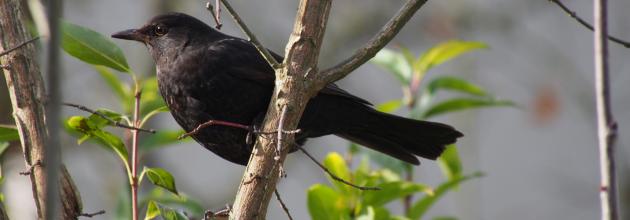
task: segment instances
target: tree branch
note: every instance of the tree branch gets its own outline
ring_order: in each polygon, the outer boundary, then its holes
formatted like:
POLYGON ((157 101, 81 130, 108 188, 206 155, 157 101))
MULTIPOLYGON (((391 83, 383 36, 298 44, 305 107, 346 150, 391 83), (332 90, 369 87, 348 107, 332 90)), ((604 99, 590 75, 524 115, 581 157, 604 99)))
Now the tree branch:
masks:
MULTIPOLYGON (((13 109, 13 115, 19 132, 22 148, 27 168, 37 161, 41 161, 42 166, 34 166, 30 176, 38 218, 43 218, 46 212, 46 187, 54 184, 47 184, 44 167, 50 166, 56 169, 60 169, 59 182, 61 202, 61 216, 57 217, 63 219, 76 219, 81 212, 82 206, 79 194, 69 174, 63 165, 56 167, 50 164, 45 152, 47 146, 48 134, 47 125, 44 115, 46 111, 44 104, 47 96, 44 91, 44 82, 40 73, 38 64, 35 59, 37 57, 34 46, 28 44, 10 53, 0 57, 0 62, 4 64, 10 64, 10 68, 4 70, 13 109)), ((20 0, 0 0, 0 50, 4 50, 9 45, 19 45, 32 39, 23 22, 28 20, 24 12, 28 11, 20 0)))
POLYGON ((106 120, 110 123, 117 127, 119 127, 131 130, 136 130, 154 134, 157 132, 153 129, 146 129, 133 126, 129 126, 114 120, 99 112, 91 109, 85 106, 71 103, 63 103, 63 105, 76 108, 80 110, 88 112, 96 115, 106 120))
POLYGON ((612 114, 610 98, 609 68, 608 63, 608 43, 607 39, 608 35, 607 24, 607 0, 594 0, 594 43, 595 75, 595 91, 597 115, 598 138, 600 158, 600 171, 601 179, 600 194, 602 213, 602 220, 618 220, 617 192, 615 166, 615 143, 617 132, 616 122, 612 114))
MULTIPOLYGON (((379 34, 353 56, 330 70, 318 73, 317 62, 330 10, 331 0, 301 0, 299 6, 293 30, 285 50, 285 60, 280 68, 275 68, 276 80, 273 94, 263 123, 262 130, 271 131, 295 130, 308 101, 312 97, 317 94, 319 90, 329 83, 344 77, 371 58, 391 40, 418 9, 424 4, 427 0, 409 0, 398 13, 382 30, 379 34), (281 115, 285 120, 280 120, 281 115)), ((294 141, 294 135, 290 134, 285 136, 279 134, 278 138, 267 138, 258 137, 239 188, 234 204, 234 208, 230 214, 230 219, 264 219, 269 202, 277 183, 282 165, 294 141)), ((226 0, 221 0, 233 17, 235 14, 226 0)), ((248 32, 248 36, 252 39, 252 34, 248 32)), ((243 26, 239 18, 239 25, 243 26)))
POLYGON ((293 220, 293 219, 289 211, 287 206, 286 205, 282 200, 277 189, 273 191, 281 207, 287 216, 289 220, 293 220))
POLYGON ((231 6, 227 0, 221 0, 221 1, 230 14, 242 30, 247 36, 249 40, 257 49, 261 53, 264 58, 270 65, 273 69, 277 69, 280 67, 280 63, 273 57, 266 47, 262 46, 262 45, 258 40, 256 36, 251 32, 247 26, 242 20, 238 14, 231 6))
POLYGON ((19 44, 13 47, 2 52, 0 52, 0 57, 5 55, 24 46, 37 40, 41 37, 38 36, 19 44))
MULTIPOLYGON (((299 6, 294 28, 286 48, 286 54, 282 69, 276 69, 276 82, 270 104, 263 123, 262 130, 278 130, 280 117, 283 114, 285 119, 282 127, 288 130, 295 130, 309 98, 316 93, 316 88, 312 87, 308 91, 304 83, 306 79, 304 73, 311 69, 316 69, 318 56, 330 10, 331 0, 302 0, 299 6)), ((276 138, 266 139, 259 136, 254 147, 254 152, 250 159, 239 188, 230 219, 264 219, 268 205, 279 178, 280 169, 294 139, 294 135, 290 134, 285 136, 281 144, 280 155, 277 155, 277 145, 278 141, 276 138), (264 177, 254 179, 250 182, 250 177, 264 177)))
MULTIPOLYGON (((549 0, 557 5, 566 13, 571 17, 573 18, 579 23, 588 29, 592 31, 594 31, 594 29, 592 25, 591 25, 586 21, 577 15, 577 13, 571 10, 559 0, 549 0)), ((618 44, 627 48, 630 48, 630 42, 624 41, 618 38, 608 35, 607 38, 612 41, 618 44)))
POLYGON ((342 183, 360 190, 378 190, 382 189, 378 187, 373 187, 359 186, 354 184, 335 175, 331 172, 323 165, 313 157, 313 156, 300 146, 297 146, 300 151, 301 151, 308 157, 326 173, 334 180, 342 183))
POLYGON ((380 31, 380 32, 361 48, 356 51, 354 55, 331 68, 324 70, 319 75, 325 85, 343 78, 351 72, 375 56, 377 52, 381 50, 385 46, 392 40, 410 19, 424 4, 428 0, 408 0, 397 13, 380 31))

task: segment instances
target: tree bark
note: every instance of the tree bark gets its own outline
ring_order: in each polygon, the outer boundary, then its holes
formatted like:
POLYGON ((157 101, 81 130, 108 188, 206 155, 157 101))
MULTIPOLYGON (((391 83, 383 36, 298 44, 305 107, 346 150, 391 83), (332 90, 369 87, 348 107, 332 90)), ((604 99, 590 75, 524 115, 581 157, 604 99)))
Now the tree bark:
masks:
MULTIPOLYGON (((293 30, 285 51, 285 59, 279 68, 275 68, 276 74, 275 89, 262 127, 264 131, 278 131, 278 136, 274 138, 258 138, 242 180, 234 204, 234 208, 230 214, 230 219, 264 219, 271 196, 274 191, 282 169, 282 165, 287 154, 293 143, 293 134, 283 132, 295 130, 298 123, 309 99, 325 86, 344 77, 370 59, 394 37, 427 0, 408 0, 393 18, 383 27, 379 33, 361 48, 356 51, 354 55, 329 69, 319 72, 317 66, 318 57, 331 5, 331 0, 301 0, 293 30)), ((251 34, 245 31, 250 39, 256 39, 251 34)), ((274 63, 269 61, 272 68, 274 63)), ((237 21, 235 14, 231 12, 237 21)), ((265 54, 263 49, 260 53, 265 54)))
MULTIPOLYGON (((46 189, 46 174, 44 170, 46 163, 45 152, 48 134, 45 117, 45 105, 46 98, 43 81, 36 59, 35 45, 29 44, 0 58, 1 64, 5 66, 4 72, 11 99, 13 110, 13 116, 19 132, 24 156, 27 167, 31 168, 30 176, 32 184, 33 194, 37 210, 38 219, 42 219, 45 213, 46 189)), ((0 47, 2 51, 32 39, 23 21, 27 21, 26 9, 21 0, 0 0, 0 47)), ((82 205, 79 193, 64 165, 60 165, 59 181, 62 219, 77 219, 82 211, 82 205)))
POLYGON ((318 56, 331 5, 331 0, 302 0, 298 8, 298 13, 292 34, 286 47, 285 58, 281 69, 276 69, 276 85, 264 123, 263 130, 268 131, 279 130, 279 136, 287 135, 286 138, 258 139, 242 180, 234 205, 234 209, 230 215, 230 219, 264 219, 270 199, 275 189, 284 160, 293 142, 293 134, 285 134, 283 130, 295 130, 308 100, 320 89, 311 87, 308 79, 317 73, 317 66, 318 56))

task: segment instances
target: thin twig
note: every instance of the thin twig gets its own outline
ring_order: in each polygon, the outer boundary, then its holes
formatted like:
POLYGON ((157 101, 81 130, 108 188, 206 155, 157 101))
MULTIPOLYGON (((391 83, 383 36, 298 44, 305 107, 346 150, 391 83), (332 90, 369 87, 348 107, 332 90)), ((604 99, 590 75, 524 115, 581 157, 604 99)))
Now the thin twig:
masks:
POLYGON ((293 220, 293 219, 288 209, 288 208, 281 198, 277 189, 274 192, 277 199, 280 204, 281 208, 283 209, 287 216, 289 220, 293 220))
POLYGON ((9 49, 2 52, 0 52, 0 57, 5 55, 24 46, 39 39, 41 37, 37 36, 31 39, 20 44, 14 47, 9 49))
MULTIPOLYGON (((565 12, 579 23, 588 29, 592 31, 594 31, 594 30, 593 26, 586 21, 580 17, 578 16, 576 12, 570 9, 559 0, 549 0, 557 5, 565 12)), ((614 42, 627 48, 630 48, 630 42, 625 41, 615 37, 609 35, 608 34, 607 39, 614 42)))
POLYGON ((323 165, 318 161, 309 153, 299 145, 295 146, 300 150, 315 163, 325 172, 333 179, 340 182, 355 188, 362 190, 379 190, 382 188, 377 187, 373 187, 359 186, 349 182, 337 176, 332 173, 323 165))
POLYGON ((63 103, 63 105, 73 107, 78 109, 84 111, 94 114, 106 120, 115 126, 128 129, 133 130, 141 131, 155 134, 157 132, 153 129, 147 129, 131 126, 126 125, 114 120, 99 112, 86 107, 81 105, 69 103, 63 103))
POLYGON ((25 176, 30 175, 33 171, 33 169, 37 166, 41 166, 42 164, 41 160, 37 160, 34 164, 32 164, 28 167, 27 168, 25 171, 19 172, 20 175, 24 175, 25 176))
POLYGON ((88 217, 91 218, 95 216, 104 214, 107 212, 104 210, 100 210, 100 211, 92 213, 82 213, 78 216, 84 217, 88 217))
POLYGON ((215 28, 217 29, 221 29, 222 25, 220 18, 220 5, 219 0, 216 0, 216 4, 217 4, 216 8, 216 12, 215 13, 215 9, 209 1, 206 4, 206 8, 211 14, 216 24, 215 28))
MULTIPOLYGON (((189 132, 183 134, 178 137, 180 140, 189 136, 194 135, 200 132, 201 130, 214 125, 218 125, 237 128, 243 129, 251 132, 255 134, 262 134, 264 135, 275 134, 278 132, 276 131, 262 131, 255 129, 251 126, 238 123, 231 122, 218 120, 209 120, 197 126, 196 128, 189 132)), ((301 132, 300 128, 295 130, 285 131, 283 131, 283 133, 288 134, 295 134, 301 132)))
POLYGON ((276 69, 280 67, 280 64, 271 54, 258 40, 256 37, 249 29, 237 13, 231 6, 227 0, 221 0, 224 6, 228 11, 241 29, 247 36, 249 40, 258 50, 273 69, 276 69))
POLYGON ((361 48, 356 51, 354 55, 338 64, 328 69, 321 72, 318 77, 323 78, 323 85, 325 85, 338 80, 344 77, 376 55, 376 53, 382 49, 386 44, 392 40, 415 13, 418 10, 422 7, 427 0, 409 0, 388 22, 380 31, 380 32, 361 48))

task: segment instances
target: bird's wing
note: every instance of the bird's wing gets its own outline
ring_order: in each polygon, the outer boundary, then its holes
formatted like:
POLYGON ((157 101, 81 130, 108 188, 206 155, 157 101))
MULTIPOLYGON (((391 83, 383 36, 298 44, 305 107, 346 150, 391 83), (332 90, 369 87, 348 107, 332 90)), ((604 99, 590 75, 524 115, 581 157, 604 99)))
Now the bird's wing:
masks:
MULTIPOLYGON (((228 54, 233 58, 229 60, 233 64, 225 66, 229 68, 226 72, 234 74, 234 76, 242 79, 249 80, 264 86, 274 86, 275 75, 273 70, 251 43, 242 39, 236 38, 231 38, 223 40, 214 45, 232 48, 239 52, 228 54)), ((336 84, 332 83, 324 87, 319 94, 343 97, 362 104, 368 105, 372 105, 369 101, 353 95, 337 86, 336 84)), ((278 62, 282 62, 283 57, 271 51, 270 52, 278 62)))

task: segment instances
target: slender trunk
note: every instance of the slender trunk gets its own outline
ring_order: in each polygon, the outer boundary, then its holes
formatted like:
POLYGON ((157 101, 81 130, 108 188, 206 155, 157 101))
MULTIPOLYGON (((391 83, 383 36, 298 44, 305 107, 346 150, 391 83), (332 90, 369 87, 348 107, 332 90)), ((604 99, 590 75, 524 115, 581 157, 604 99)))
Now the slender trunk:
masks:
MULTIPOLYGON (((4 56, 0 57, 0 62, 7 67, 3 69, 12 103, 13 116, 19 132, 23 152, 27 168, 33 165, 30 176, 38 218, 44 218, 46 211, 46 174, 44 168, 49 162, 44 154, 48 137, 48 131, 46 125, 44 104, 46 99, 43 80, 36 60, 35 45, 29 44, 4 56), (41 165, 35 165, 39 161, 41 165)), ((28 20, 25 13, 27 9, 22 4, 22 0, 0 0, 0 47, 2 51, 32 39, 23 22, 28 20)), ((77 219, 81 212, 82 206, 79 193, 65 167, 60 165, 59 182, 61 202, 61 213, 62 219, 77 219)))
POLYGON ((602 220, 614 220, 618 219, 616 178, 615 169, 614 144, 616 137, 616 123, 613 118, 610 101, 608 57, 607 8, 607 0, 594 0, 594 24, 595 77, 597 116, 598 138, 600 157, 600 168, 601 180, 600 193, 602 213, 602 220))

